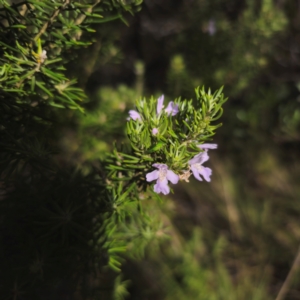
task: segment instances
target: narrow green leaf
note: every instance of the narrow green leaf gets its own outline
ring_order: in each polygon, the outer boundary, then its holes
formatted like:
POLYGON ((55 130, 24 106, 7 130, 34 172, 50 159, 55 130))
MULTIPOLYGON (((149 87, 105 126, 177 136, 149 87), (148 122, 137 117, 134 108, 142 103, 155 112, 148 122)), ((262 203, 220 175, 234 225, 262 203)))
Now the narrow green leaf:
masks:
POLYGON ((51 97, 53 97, 53 94, 46 88, 45 88, 44 84, 38 81, 36 81, 36 85, 48 95, 51 97))
POLYGON ((165 146, 165 143, 163 142, 159 142, 156 144, 147 151, 151 153, 153 152, 156 152, 161 149, 161 148, 165 146))

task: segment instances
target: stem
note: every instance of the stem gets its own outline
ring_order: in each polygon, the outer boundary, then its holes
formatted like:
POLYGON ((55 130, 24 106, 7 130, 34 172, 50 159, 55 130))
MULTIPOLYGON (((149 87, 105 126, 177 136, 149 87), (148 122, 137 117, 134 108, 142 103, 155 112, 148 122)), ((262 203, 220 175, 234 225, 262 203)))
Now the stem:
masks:
MULTIPOLYGON (((86 16, 85 14, 81 14, 74 22, 75 25, 79 25, 85 20, 86 16)), ((94 4, 86 10, 86 12, 91 13, 92 13, 93 10, 96 5, 98 4, 103 0, 96 0, 94 4)), ((69 29, 67 28, 63 31, 63 35, 64 34, 68 33, 69 29)))
MULTIPOLYGON (((75 21, 75 25, 79 25, 85 20, 86 16, 87 15, 83 14, 79 16, 75 21)), ((100 0, 96 0, 94 4, 90 7, 87 10, 88 13, 92 13, 93 8, 102 1, 100 0)))
POLYGON ((294 275, 295 275, 298 270, 300 266, 300 246, 299 248, 296 257, 294 260, 293 264, 278 294, 275 300, 283 300, 285 297, 292 283, 294 275))
POLYGON ((36 42, 47 29, 48 27, 55 19, 64 8, 69 4, 70 4, 70 0, 66 0, 62 6, 55 10, 50 18, 43 26, 38 33, 34 38, 34 39, 36 42))

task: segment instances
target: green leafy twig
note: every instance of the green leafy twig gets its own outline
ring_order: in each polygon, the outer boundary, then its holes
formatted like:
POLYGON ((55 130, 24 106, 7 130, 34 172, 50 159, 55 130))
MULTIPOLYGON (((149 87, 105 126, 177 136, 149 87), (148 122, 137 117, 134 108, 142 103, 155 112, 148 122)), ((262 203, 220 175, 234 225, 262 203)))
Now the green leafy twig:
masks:
POLYGON ((69 4, 70 4, 70 0, 66 0, 63 5, 59 7, 59 8, 55 10, 50 18, 42 27, 38 33, 34 38, 34 39, 36 42, 47 29, 48 27, 55 19, 64 8, 69 4))

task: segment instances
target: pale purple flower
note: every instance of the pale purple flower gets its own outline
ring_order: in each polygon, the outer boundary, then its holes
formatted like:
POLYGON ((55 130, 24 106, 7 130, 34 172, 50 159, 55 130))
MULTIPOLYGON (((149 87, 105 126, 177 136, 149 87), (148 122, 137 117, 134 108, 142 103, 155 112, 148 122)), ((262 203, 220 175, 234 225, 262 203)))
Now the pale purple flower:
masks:
MULTIPOLYGON (((179 111, 179 106, 172 101, 168 104, 168 105, 165 111, 168 115, 172 114, 172 116, 175 116, 179 111)), ((157 103, 157 114, 158 116, 161 112, 164 106, 163 104, 164 100, 164 95, 162 95, 158 98, 157 103)))
POLYGON ((129 113, 129 118, 126 119, 128 120, 132 119, 135 120, 141 120, 141 116, 140 115, 137 111, 133 110, 130 110, 129 113))
POLYGON ((157 180, 155 185, 154 186, 154 191, 157 193, 162 193, 165 195, 169 193, 170 189, 168 185, 168 181, 172 181, 170 183, 177 184, 179 180, 179 176, 172 171, 167 168, 169 167, 165 164, 159 164, 157 163, 152 165, 159 170, 155 170, 147 174, 146 175, 146 180, 149 182, 156 180, 157 180))
POLYGON ((153 128, 152 130, 152 134, 155 135, 157 135, 158 131, 158 129, 157 128, 153 128))
POLYGON ((195 178, 200 181, 204 181, 203 180, 200 176, 201 174, 206 181, 210 182, 210 176, 212 175, 212 171, 210 168, 202 166, 202 164, 208 160, 209 158, 207 151, 205 151, 198 154, 188 162, 190 166, 190 168, 195 178))
POLYGON ((213 149, 217 149, 218 145, 216 144, 207 143, 199 145, 198 146, 199 148, 203 150, 213 149))
POLYGON ((172 101, 170 102, 169 103, 166 109, 165 110, 169 116, 171 113, 173 117, 174 116, 179 112, 179 106, 172 101))
POLYGON ((208 23, 207 30, 207 31, 211 37, 212 36, 216 33, 217 30, 216 27, 216 23, 214 19, 210 19, 208 23))
POLYGON ((158 98, 157 103, 157 115, 160 114, 161 110, 162 111, 164 99, 164 95, 162 95, 158 98))

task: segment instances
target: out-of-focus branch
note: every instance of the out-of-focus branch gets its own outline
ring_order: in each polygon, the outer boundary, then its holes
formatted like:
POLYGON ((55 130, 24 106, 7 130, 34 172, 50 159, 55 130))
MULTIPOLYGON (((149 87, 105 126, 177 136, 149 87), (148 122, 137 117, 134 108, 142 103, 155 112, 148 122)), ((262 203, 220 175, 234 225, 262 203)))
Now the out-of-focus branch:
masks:
POLYGON ((64 8, 69 4, 70 4, 70 0, 66 0, 63 5, 59 7, 59 8, 55 10, 50 18, 43 26, 38 33, 34 38, 34 39, 36 42, 47 29, 48 27, 55 19, 64 8))
MULTIPOLYGON (((79 25, 85 20, 86 16, 85 14, 81 14, 75 21, 75 25, 79 25)), ((101 0, 96 0, 94 4, 90 7, 88 8, 86 12, 91 13, 92 13, 93 10, 95 6, 101 2, 101 0)))
POLYGON ((215 166, 214 164, 216 170, 219 174, 220 180, 219 184, 216 184, 216 187, 219 191, 220 195, 222 195, 226 206, 231 232, 235 238, 241 239, 243 235, 241 224, 241 219, 239 211, 235 202, 235 189, 234 182, 233 178, 229 175, 228 164, 224 163, 220 161, 214 156, 215 166))
MULTIPOLYGON (((75 25, 79 25, 85 20, 86 16, 85 14, 81 14, 74 22, 75 25)), ((86 10, 87 13, 92 13, 92 12, 96 5, 100 3, 102 1, 100 0, 96 0, 95 3, 86 10)), ((69 30, 68 28, 63 31, 63 34, 66 34, 69 30)))
POLYGON ((290 270, 275 300, 283 300, 285 297, 292 283, 294 276, 299 269, 300 267, 300 246, 299 248, 296 257, 290 270))

